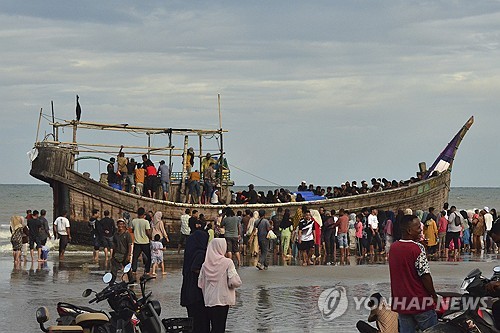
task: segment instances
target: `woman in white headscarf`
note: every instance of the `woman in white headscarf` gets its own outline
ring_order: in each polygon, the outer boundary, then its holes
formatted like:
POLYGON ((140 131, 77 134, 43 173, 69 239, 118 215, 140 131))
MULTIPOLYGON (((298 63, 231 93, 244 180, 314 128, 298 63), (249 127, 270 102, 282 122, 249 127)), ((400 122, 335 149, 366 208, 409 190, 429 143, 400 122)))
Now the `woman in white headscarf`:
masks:
POLYGON ((250 253, 250 255, 256 257, 259 253, 259 247, 258 242, 257 231, 254 226, 255 222, 259 219, 259 215, 258 211, 254 211, 253 215, 250 219, 248 225, 246 235, 249 236, 247 253, 250 253))
POLYGON ((152 221, 151 220, 152 234, 152 239, 154 239, 155 235, 159 234, 160 236, 161 241, 164 247, 166 247, 166 243, 170 242, 169 241, 169 238, 164 226, 164 224, 162 220, 162 213, 161 211, 157 211, 154 215, 152 221))
POLYGON ((225 332, 228 311, 229 307, 236 304, 235 288, 240 287, 242 283, 232 260, 225 257, 227 246, 226 240, 222 238, 214 238, 209 244, 207 250, 204 263, 203 263, 198 280, 198 287, 202 290, 204 301, 211 327, 211 333, 225 332))
POLYGON ((10 220, 11 242, 13 249, 13 258, 15 263, 19 263, 20 261, 22 247, 23 243, 22 244, 23 230, 23 220, 24 220, 22 216, 12 216, 10 220))

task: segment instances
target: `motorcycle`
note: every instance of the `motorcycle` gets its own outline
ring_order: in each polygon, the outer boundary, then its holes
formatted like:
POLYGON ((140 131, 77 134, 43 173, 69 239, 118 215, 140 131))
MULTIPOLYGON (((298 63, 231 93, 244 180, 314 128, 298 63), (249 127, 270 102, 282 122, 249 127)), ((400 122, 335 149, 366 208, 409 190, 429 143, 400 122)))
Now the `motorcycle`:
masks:
POLYGON ((424 333, 440 333, 471 332, 478 333, 495 332, 500 332, 500 328, 496 327, 493 315, 491 311, 492 304, 498 300, 494 295, 490 295, 485 286, 492 281, 500 281, 500 266, 496 266, 493 270, 493 276, 489 279, 483 276, 479 269, 472 270, 464 279, 461 286, 464 293, 458 295, 443 295, 436 310, 440 318, 438 324, 425 330, 424 333))
MULTIPOLYGON (((159 317, 161 313, 161 306, 159 302, 151 299, 152 292, 146 293, 146 283, 155 277, 141 277, 140 284, 142 298, 138 297, 133 289, 134 283, 125 282, 111 283, 112 277, 111 273, 106 273, 103 278, 103 282, 108 284, 102 291, 96 292, 91 289, 86 289, 81 296, 86 297, 96 294, 88 303, 97 303, 106 300, 113 311, 108 314, 104 312, 87 307, 78 306, 60 301, 57 306, 59 317, 57 321, 58 325, 45 328, 44 324, 49 320, 48 308, 44 307, 39 308, 36 313, 36 317, 42 331, 47 332, 123 333, 132 333, 136 332, 149 333, 191 332, 193 327, 192 318, 169 318, 161 320, 159 317)), ((130 264, 124 267, 124 275, 131 269, 130 264)))

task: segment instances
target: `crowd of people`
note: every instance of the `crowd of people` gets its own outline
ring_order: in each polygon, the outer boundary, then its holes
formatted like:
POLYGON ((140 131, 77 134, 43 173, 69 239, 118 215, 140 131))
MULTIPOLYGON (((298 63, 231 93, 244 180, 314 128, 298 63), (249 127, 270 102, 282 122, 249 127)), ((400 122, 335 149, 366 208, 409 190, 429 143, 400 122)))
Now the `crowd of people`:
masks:
MULTIPOLYGON (((285 262, 295 259, 297 264, 305 266, 322 264, 326 265, 349 264, 348 256, 364 257, 378 254, 388 256, 391 275, 392 298, 409 294, 435 296, 427 261, 427 257, 438 256, 455 258, 461 253, 499 253, 497 244, 500 240, 500 222, 495 209, 484 208, 472 211, 457 211, 456 207, 446 205, 439 211, 430 206, 426 211, 406 209, 396 212, 365 208, 358 212, 350 212, 344 209, 328 211, 322 208, 315 210, 304 205, 295 212, 280 208, 268 218, 265 210, 253 211, 248 210, 235 212, 229 207, 220 210, 216 219, 208 220, 196 210, 187 208, 181 216, 179 252, 184 245, 183 282, 181 290, 181 305, 187 308, 189 316, 195 318, 195 324, 203 331, 224 332, 229 306, 235 305, 235 291, 242 283, 237 271, 245 256, 258 256, 257 269, 266 271, 269 267, 269 253, 280 255, 285 262), (408 279, 412 279, 412 290, 406 290, 404 285, 398 285, 399 278, 393 276, 406 274, 408 279), (416 268, 418 275, 411 273, 416 268)), ((118 271, 131 262, 132 270, 127 274, 130 281, 135 280, 141 257, 145 275, 155 275, 158 268, 165 275, 163 252, 169 240, 162 218, 162 212, 148 212, 143 208, 139 208, 133 220, 127 212, 115 222, 105 210, 101 216, 99 210, 94 209, 88 224, 94 248, 94 259, 98 260, 101 247, 104 251, 105 262, 111 262, 112 282, 116 279, 118 271)), ((27 211, 26 219, 15 215, 11 219, 11 229, 14 261, 20 261, 23 244, 30 248, 31 260, 44 261, 43 247, 51 236, 51 223, 54 237, 60 239, 59 250, 60 260, 64 260, 64 250, 71 238, 69 222, 64 211, 53 223, 47 222, 45 210, 40 211, 27 211)), ((407 314, 403 308, 394 310, 399 314, 399 325, 406 325, 411 328, 420 325, 413 314, 407 314)), ((426 314, 429 326, 433 320, 431 308, 421 312, 426 314)))
POLYGON ((178 249, 180 252, 182 242, 195 230, 203 230, 210 234, 210 239, 222 237, 227 241, 227 258, 234 258, 237 265, 241 265, 242 261, 241 256, 259 256, 258 269, 268 269, 268 253, 279 254, 284 261, 295 259, 302 265, 324 264, 326 265, 347 264, 349 255, 354 255, 360 258, 377 255, 387 255, 393 242, 401 239, 400 224, 405 215, 415 214, 421 223, 422 229, 419 241, 425 246, 428 256, 457 258, 460 253, 496 253, 498 249, 489 234, 495 221, 499 221, 495 209, 486 208, 474 211, 456 211, 456 207, 446 204, 438 213, 432 206, 427 211, 406 209, 397 212, 378 210, 374 208, 365 208, 358 212, 350 212, 344 209, 328 211, 321 207, 317 211, 308 209, 305 204, 292 215, 291 210, 279 208, 272 216, 267 217, 264 210, 253 212, 249 210, 235 212, 229 208, 223 209, 215 221, 208 221, 195 210, 187 209, 181 217, 181 242, 178 249))
POLYGON ((42 209, 40 212, 37 210, 27 210, 25 217, 15 215, 11 217, 10 221, 11 241, 13 252, 13 260, 16 265, 22 261, 26 262, 28 259, 28 252, 32 261, 44 262, 47 261, 48 253, 49 249, 47 245, 47 240, 52 238, 59 239, 60 244, 59 249, 59 258, 64 260, 64 254, 67 244, 71 241, 70 224, 66 216, 66 212, 62 211, 61 215, 53 223, 49 223, 46 217, 46 210, 42 209))
POLYGON ((253 204, 259 203, 264 204, 295 202, 301 202, 305 201, 304 192, 309 192, 315 196, 330 199, 369 193, 379 192, 405 186, 421 181, 423 178, 423 173, 417 173, 417 177, 412 177, 407 180, 396 181, 396 180, 389 181, 384 178, 372 178, 369 185, 367 181, 363 180, 358 187, 357 181, 347 181, 339 186, 329 186, 325 188, 321 186, 315 186, 304 181, 297 187, 297 192, 294 193, 287 189, 281 188, 273 190, 268 190, 266 194, 262 191, 256 192, 253 185, 251 183, 248 190, 233 192, 231 203, 240 204, 244 204, 248 203, 253 204))
MULTIPOLYGON (((107 172, 105 182, 111 187, 139 195, 154 198, 158 198, 166 200, 170 199, 169 195, 171 182, 171 170, 164 160, 160 161, 157 167, 146 154, 141 156, 142 162, 138 162, 133 158, 127 158, 122 150, 123 145, 116 158, 112 156, 107 166, 107 172), (158 192, 161 187, 161 193, 158 192)), ((221 168, 218 161, 208 152, 202 160, 200 170, 194 168, 194 150, 192 147, 187 150, 186 171, 186 196, 181 196, 180 200, 190 203, 204 203, 221 204, 228 203, 220 195, 221 168)))
MULTIPOLYGON (((347 181, 338 186, 329 186, 325 188, 321 186, 308 185, 304 180, 297 188, 297 193, 293 193, 287 189, 282 188, 270 190, 266 193, 262 191, 257 192, 251 183, 248 190, 231 192, 231 196, 227 198, 221 196, 221 172, 220 161, 216 159, 209 153, 201 160, 200 170, 194 168, 194 150, 191 146, 187 151, 186 166, 186 191, 185 196, 181 196, 180 201, 191 203, 230 204, 254 204, 261 203, 265 204, 307 201, 301 192, 310 192, 316 196, 329 199, 383 191, 410 185, 423 179, 424 173, 418 172, 416 177, 412 177, 408 180, 390 181, 385 178, 372 178, 369 184, 366 180, 361 181, 359 186, 356 180, 351 182, 347 181)), ((136 162, 134 158, 126 158, 122 146, 116 158, 111 156, 107 169, 106 183, 111 187, 144 196, 169 200, 169 193, 171 181, 171 170, 164 160, 160 161, 157 168, 146 154, 142 155, 142 162, 136 162)))

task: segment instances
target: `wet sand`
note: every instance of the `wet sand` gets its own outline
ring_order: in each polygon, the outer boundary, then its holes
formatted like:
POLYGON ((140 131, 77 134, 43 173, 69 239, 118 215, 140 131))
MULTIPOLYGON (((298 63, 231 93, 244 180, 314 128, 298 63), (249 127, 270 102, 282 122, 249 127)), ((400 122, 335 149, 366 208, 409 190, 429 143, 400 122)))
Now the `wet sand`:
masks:
MULTIPOLYGON (((389 269, 383 257, 370 263, 357 264, 355 258, 351 258, 351 264, 347 266, 293 266, 271 265, 267 271, 260 271, 252 266, 244 266, 238 269, 244 285, 237 291, 237 305, 230 309, 227 327, 227 332, 330 332, 355 332, 355 322, 361 319, 365 320, 369 312, 364 309, 357 311, 351 298, 366 296, 378 291, 386 296, 390 296, 389 269), (318 305, 318 297, 324 290, 337 286, 346 287, 349 302, 348 312, 332 321, 323 320, 318 305)), ((7 327, 2 328, 2 332, 40 332, 35 319, 35 310, 40 306, 48 306, 52 316, 51 323, 56 319, 56 303, 60 301, 86 305, 88 300, 81 297, 82 290, 89 288, 100 291, 104 286, 101 279, 108 268, 102 259, 98 264, 93 263, 89 253, 68 253, 64 262, 59 262, 52 251, 48 262, 43 264, 29 262, 15 269, 10 257, 6 256, 0 257, 0 262, 3 268, 0 272, 0 307, 6 319, 7 327)), ((483 258, 464 256, 457 262, 446 261, 430 262, 436 290, 460 292, 459 287, 466 274, 473 269, 480 268, 487 277, 491 275, 493 266, 500 264, 499 256, 487 255, 483 258)), ((166 256, 167 276, 159 276, 148 284, 155 298, 162 303, 162 318, 186 316, 186 310, 179 305, 181 278, 182 256, 170 251, 166 256)), ((108 311, 107 303, 100 303, 94 307, 108 311)), ((252 260, 246 264, 254 264, 252 260)))

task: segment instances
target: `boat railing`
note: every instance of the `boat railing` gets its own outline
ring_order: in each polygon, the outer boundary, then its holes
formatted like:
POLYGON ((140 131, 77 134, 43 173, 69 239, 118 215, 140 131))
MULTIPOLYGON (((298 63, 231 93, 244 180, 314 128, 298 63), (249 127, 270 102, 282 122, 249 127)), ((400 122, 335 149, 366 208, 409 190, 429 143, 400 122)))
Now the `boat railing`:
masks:
MULTIPOLYGON (((221 177, 222 182, 230 182, 231 180, 230 170, 223 170, 222 173, 222 179, 221 177)), ((174 171, 176 172, 171 172, 171 180, 174 181, 178 181, 180 182, 182 178, 182 172, 174 171)))

